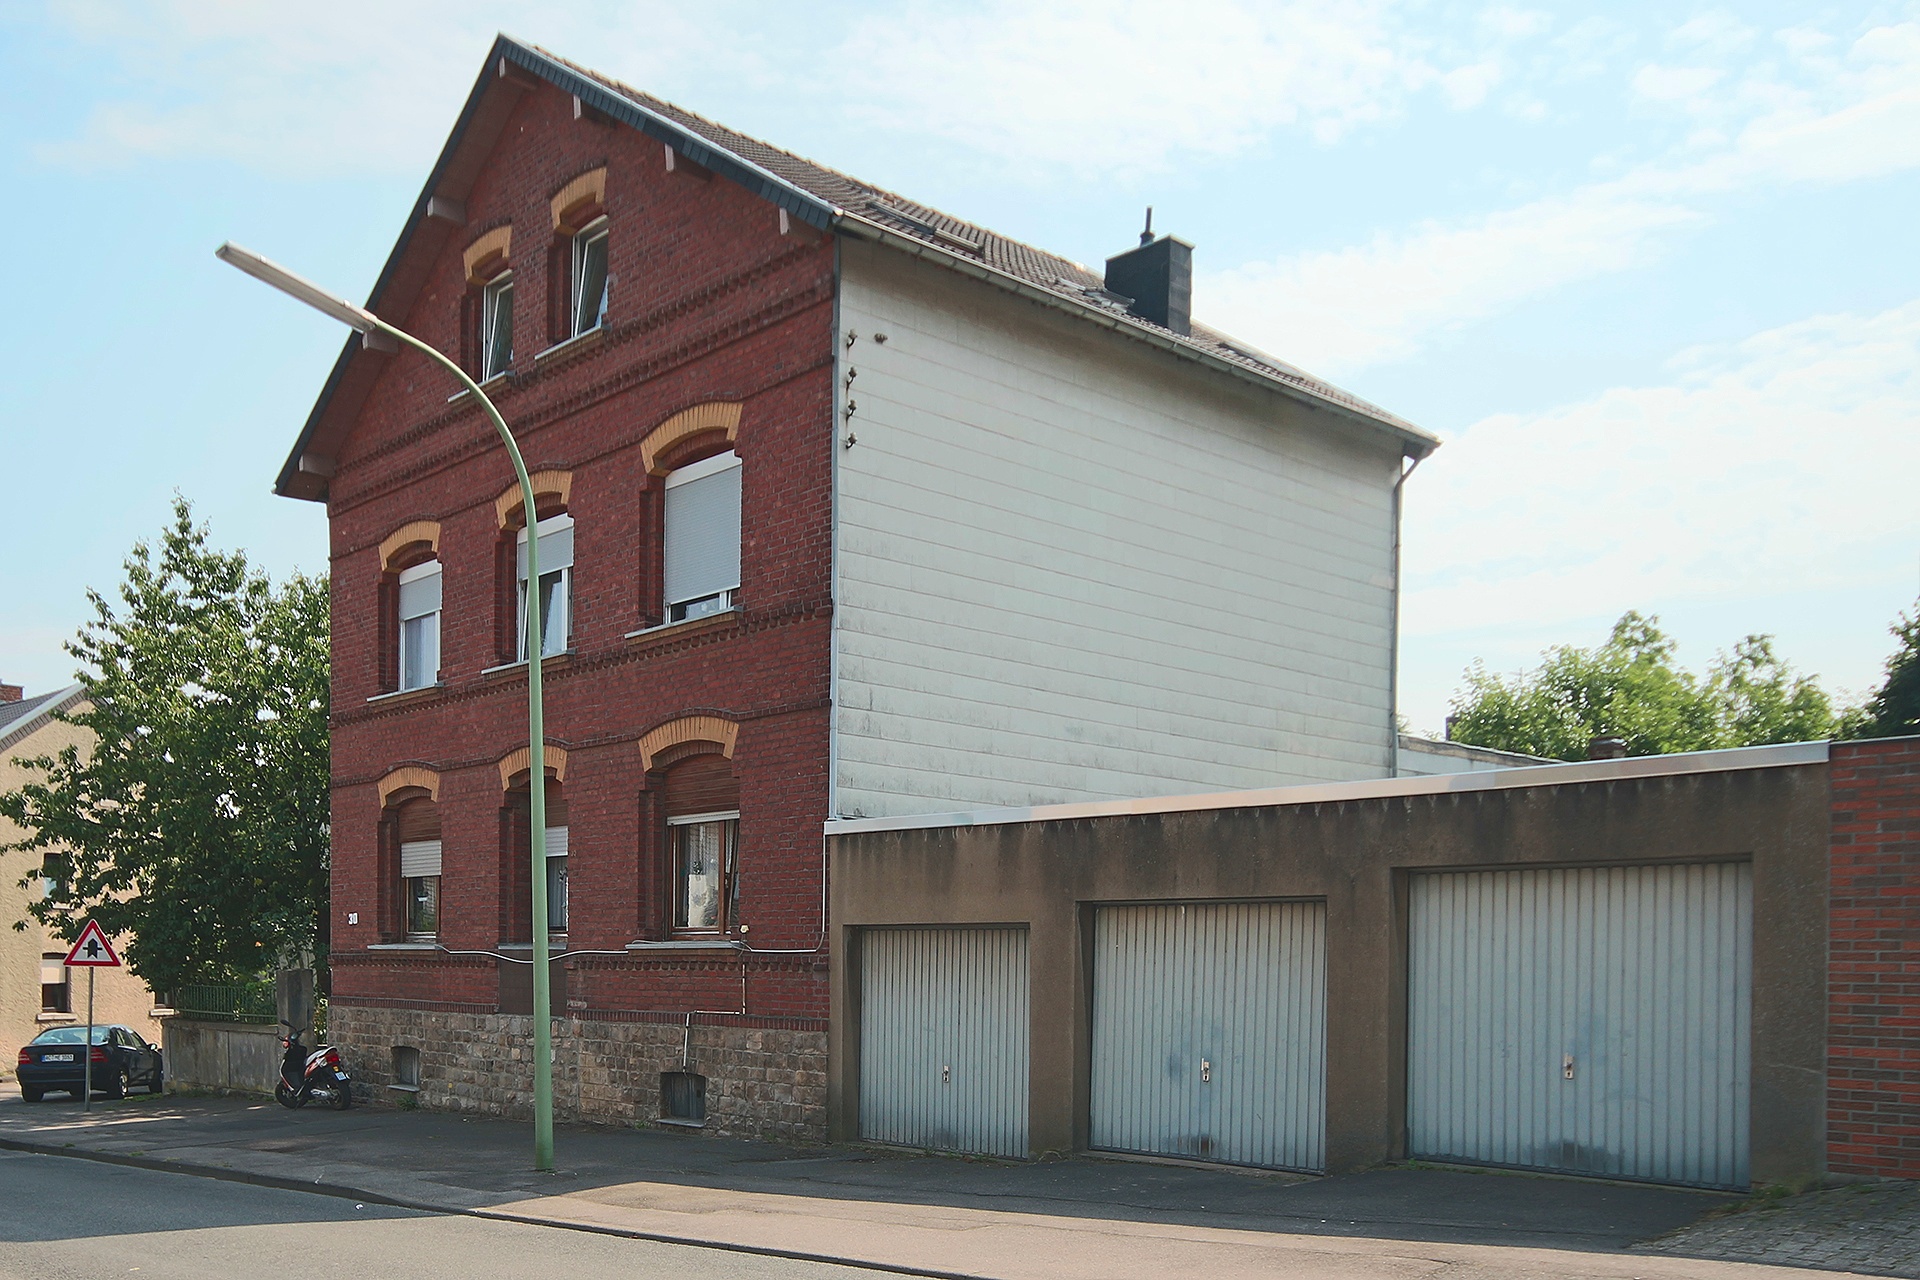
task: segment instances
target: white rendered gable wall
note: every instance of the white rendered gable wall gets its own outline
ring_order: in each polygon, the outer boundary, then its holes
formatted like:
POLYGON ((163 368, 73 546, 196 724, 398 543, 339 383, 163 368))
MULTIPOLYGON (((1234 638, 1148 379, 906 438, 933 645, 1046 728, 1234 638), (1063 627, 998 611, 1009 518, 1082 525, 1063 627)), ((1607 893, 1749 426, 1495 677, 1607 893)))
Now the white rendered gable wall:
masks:
POLYGON ((834 808, 840 816, 891 816, 940 810, 1147 796, 1386 776, 1390 771, 1391 494, 1399 452, 1301 407, 958 276, 864 243, 842 240, 841 328, 860 335, 842 363, 854 371, 853 447, 837 449, 834 808))

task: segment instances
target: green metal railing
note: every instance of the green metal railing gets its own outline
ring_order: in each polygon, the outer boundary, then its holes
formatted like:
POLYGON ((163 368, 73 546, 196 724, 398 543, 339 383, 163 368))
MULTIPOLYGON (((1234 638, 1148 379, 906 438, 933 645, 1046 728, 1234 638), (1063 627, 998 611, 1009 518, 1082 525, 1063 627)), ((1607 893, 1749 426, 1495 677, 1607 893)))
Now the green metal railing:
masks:
POLYGON ((187 985, 176 989, 172 1006, 177 1016, 184 1018, 247 1023, 274 1024, 278 1019, 277 992, 273 982, 243 985, 187 985))

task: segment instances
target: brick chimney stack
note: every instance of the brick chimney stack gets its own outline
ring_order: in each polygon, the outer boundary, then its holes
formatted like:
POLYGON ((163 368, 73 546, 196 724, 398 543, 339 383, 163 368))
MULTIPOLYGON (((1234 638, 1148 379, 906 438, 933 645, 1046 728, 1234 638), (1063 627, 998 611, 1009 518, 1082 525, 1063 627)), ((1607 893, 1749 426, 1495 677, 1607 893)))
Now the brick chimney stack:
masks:
POLYGON ((23 699, 24 691, 23 686, 0 683, 0 703, 10 703, 19 702, 23 699))

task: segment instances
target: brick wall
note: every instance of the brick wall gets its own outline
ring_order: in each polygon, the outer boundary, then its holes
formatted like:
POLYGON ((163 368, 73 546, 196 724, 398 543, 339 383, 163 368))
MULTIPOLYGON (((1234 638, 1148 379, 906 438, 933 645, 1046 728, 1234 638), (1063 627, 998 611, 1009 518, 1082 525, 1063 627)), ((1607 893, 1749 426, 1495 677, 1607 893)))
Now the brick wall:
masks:
MULTIPOLYGON (((587 1029, 607 1018, 746 1008, 754 1018, 825 1019, 821 827, 827 803, 834 250, 827 238, 794 225, 783 234, 778 209, 726 180, 667 171, 660 142, 574 115, 570 96, 545 85, 520 97, 465 202, 467 225, 444 243, 416 236, 405 270, 423 283, 400 323, 447 351, 460 350, 470 300, 462 249, 484 231, 511 224, 515 307, 513 375, 490 389, 532 469, 570 472, 567 508, 576 523, 571 653, 545 666, 547 742, 568 752, 570 950, 606 953, 556 972, 554 1012, 587 1029), (783 953, 743 963, 736 953, 625 953, 626 944, 666 933, 666 870, 648 821, 659 776, 644 770, 637 743, 654 726, 691 714, 716 714, 739 725, 731 766, 740 783, 740 917, 754 946, 783 953), (734 448, 743 460, 742 581, 738 615, 636 637, 660 621, 659 520, 663 478, 649 474, 639 446, 651 429, 686 408, 715 401, 742 405, 734 448), (612 288, 601 334, 548 356, 547 295, 565 287, 549 201, 571 178, 605 165, 612 288)), ((514 481, 506 456, 481 411, 411 352, 389 358, 342 443, 329 489, 333 643, 333 1007, 374 1059, 386 1054, 405 1018, 469 1019, 496 1049, 462 1070, 513 1062, 500 1028, 513 1025, 509 974, 490 956, 517 926, 502 873, 509 826, 497 761, 526 742, 525 672, 503 667, 503 545, 495 499, 514 481), (370 950, 394 940, 393 869, 380 859, 381 777, 401 765, 433 771, 444 848, 438 944, 459 954, 370 950), (381 542, 414 520, 437 523, 443 579, 441 688, 382 700, 392 628, 383 626, 381 542)), ((769 1133, 790 1122, 767 1095, 769 1133)), ((586 1111, 624 1118, 631 1100, 586 1111)), ((723 446, 712 438, 679 460, 723 446)))
POLYGON ((1832 807, 1829 1056, 1829 1169, 1839 1173, 1920 1178, 1920 737, 1835 744, 1831 753, 1832 807))

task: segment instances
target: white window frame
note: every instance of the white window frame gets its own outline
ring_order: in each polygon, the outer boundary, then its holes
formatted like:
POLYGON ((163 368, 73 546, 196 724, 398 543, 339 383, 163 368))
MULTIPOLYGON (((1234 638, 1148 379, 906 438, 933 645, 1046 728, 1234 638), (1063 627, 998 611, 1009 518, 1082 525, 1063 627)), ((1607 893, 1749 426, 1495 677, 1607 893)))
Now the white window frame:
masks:
POLYGON ((41 1006, 37 1012, 44 1015, 69 1015, 72 1009, 72 991, 71 974, 64 964, 63 959, 57 953, 43 954, 41 961, 41 1006), (63 993, 62 1001, 66 1007, 61 1009, 47 1008, 46 990, 50 987, 59 987, 63 993), (47 981, 50 972, 56 970, 60 974, 58 982, 47 981))
POLYGON ((437 936, 441 904, 443 844, 439 838, 428 840, 402 842, 400 846, 405 931, 409 940, 429 940, 437 936), (422 930, 414 928, 413 909, 416 882, 434 880, 434 929, 422 930), (433 870, 428 874, 418 865, 430 860, 433 870), (416 862, 417 874, 406 874, 410 861, 416 862))
POLYGON ((568 826, 547 826, 545 830, 546 873, 548 877, 547 909, 548 913, 547 929, 550 934, 563 934, 567 932, 569 903, 566 885, 569 868, 570 843, 568 826), (558 867, 561 888, 558 896, 554 892, 553 878, 556 860, 563 864, 558 867))
POLYGON ((399 691, 431 687, 438 683, 441 663, 441 626, 442 604, 437 603, 434 608, 408 614, 404 603, 406 586, 433 577, 440 577, 442 593, 445 587, 441 564, 436 558, 402 570, 398 576, 398 598, 396 602, 398 629, 398 664, 396 686, 399 691), (434 669, 427 678, 413 683, 408 682, 409 660, 413 655, 409 637, 408 621, 432 618, 434 669))
POLYGON ((604 216, 596 219, 574 235, 571 248, 570 295, 570 335, 576 337, 600 327, 604 322, 611 287, 610 256, 603 248, 600 295, 594 300, 595 314, 591 324, 585 323, 585 309, 588 299, 584 296, 586 263, 590 249, 596 243, 607 245, 609 238, 609 220, 604 216))
MULTIPOLYGON (((723 612, 735 606, 740 588, 738 567, 736 563, 735 582, 730 586, 700 595, 675 599, 667 583, 663 565, 662 579, 664 619, 668 624, 695 619, 723 612)), ((677 469, 667 476, 664 485, 666 491, 733 469, 743 468, 738 453, 727 451, 677 469)), ((673 538, 672 522, 669 518, 663 525, 663 557, 669 554, 673 538)), ((736 539, 742 536, 740 530, 736 530, 736 539)))
POLYGON ((484 382, 509 371, 512 364, 512 334, 513 275, 511 271, 500 274, 483 287, 480 335, 479 381, 484 382), (496 362, 496 346, 503 293, 504 297, 507 349, 496 362))
POLYGON ((736 929, 737 883, 739 855, 739 810, 731 810, 669 817, 667 821, 672 883, 670 891, 671 931, 677 934, 724 934, 736 929), (731 838, 727 841, 718 889, 717 924, 713 927, 680 924, 683 913, 683 882, 677 838, 674 829, 678 827, 723 823, 732 823, 731 838))
MULTIPOLYGON (((553 632, 543 631, 543 657, 550 657, 568 650, 572 642, 572 597, 573 557, 570 553, 566 564, 558 567, 543 564, 540 571, 543 578, 555 573, 561 574, 556 590, 561 596, 559 613, 561 637, 556 648, 553 632)), ((518 661, 527 661, 527 613, 530 595, 525 574, 522 550, 526 544, 527 530, 524 526, 518 532, 516 551, 516 653, 518 661)), ((575 524, 569 512, 538 521, 536 533, 543 540, 561 531, 575 529, 575 524)))

